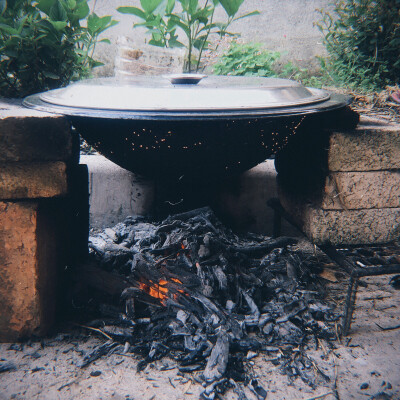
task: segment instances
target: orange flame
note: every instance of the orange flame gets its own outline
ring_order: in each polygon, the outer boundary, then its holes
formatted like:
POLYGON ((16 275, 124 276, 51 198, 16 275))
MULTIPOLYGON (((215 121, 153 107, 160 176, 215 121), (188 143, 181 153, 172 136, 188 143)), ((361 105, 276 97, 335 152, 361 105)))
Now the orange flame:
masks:
MULTIPOLYGON (((164 300, 168 299, 168 293, 169 291, 167 287, 168 281, 164 279, 160 279, 158 283, 154 283, 154 282, 150 280, 150 284, 139 282, 139 288, 144 291, 151 296, 155 298, 160 299, 162 304, 164 304, 164 300)), ((183 284, 180 280, 176 278, 171 278, 171 281, 176 282, 174 283, 183 284)), ((186 293, 181 289, 176 289, 180 293, 186 293)), ((174 294, 172 298, 177 299, 177 294, 174 294)))

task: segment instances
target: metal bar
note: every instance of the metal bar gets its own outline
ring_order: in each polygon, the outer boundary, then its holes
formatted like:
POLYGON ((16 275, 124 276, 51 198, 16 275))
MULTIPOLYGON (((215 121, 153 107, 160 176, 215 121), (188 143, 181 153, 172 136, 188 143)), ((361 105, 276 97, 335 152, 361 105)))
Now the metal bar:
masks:
POLYGON ((356 298, 359 280, 359 277, 350 276, 350 280, 346 297, 345 307, 343 321, 342 330, 343 336, 347 336, 350 330, 352 319, 353 314, 355 307, 356 298))
POLYGON ((356 275, 359 277, 373 276, 386 275, 392 275, 390 274, 400 273, 400 264, 391 264, 389 265, 378 265, 363 267, 357 267, 357 270, 356 275))
MULTIPOLYGON (((350 281, 347 291, 344 314, 342 328, 342 333, 344 336, 348 335, 351 326, 359 282, 359 278, 363 277, 395 274, 396 273, 400 273, 400 264, 382 265, 378 265, 361 267, 351 261, 344 255, 337 251, 335 247, 329 244, 324 245, 318 245, 318 247, 334 261, 337 265, 345 270, 350 276, 350 281)), ((282 217, 304 234, 304 233, 297 223, 283 208, 279 200, 275 198, 269 200, 267 203, 274 211, 274 235, 280 233, 280 225, 279 226, 279 232, 275 225, 275 221, 279 220, 279 224, 281 224, 281 219, 282 217)))
POLYGON ((306 236, 299 224, 291 217, 282 206, 278 198, 273 198, 267 201, 267 205, 270 207, 277 213, 297 229, 305 236, 306 236))
POLYGON ((278 210, 274 209, 273 222, 273 237, 276 238, 280 236, 281 234, 282 219, 281 214, 278 210))

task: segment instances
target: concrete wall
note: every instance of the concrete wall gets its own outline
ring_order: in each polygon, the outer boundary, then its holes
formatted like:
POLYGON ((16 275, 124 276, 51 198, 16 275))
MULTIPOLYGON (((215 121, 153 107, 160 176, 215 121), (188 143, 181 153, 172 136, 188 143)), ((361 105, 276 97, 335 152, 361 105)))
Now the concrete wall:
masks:
MULTIPOLYGON (((332 0, 286 0, 282 1, 270 0, 245 0, 239 12, 243 14, 255 10, 259 11, 260 15, 237 21, 231 25, 231 32, 241 33, 242 38, 246 41, 257 41, 265 44, 266 48, 280 51, 282 55, 282 61, 290 60, 304 67, 315 68, 318 64, 314 57, 325 54, 321 34, 313 24, 320 19, 317 9, 330 9, 332 0)), ((113 45, 99 44, 96 50, 95 56, 107 65, 96 70, 98 75, 113 75, 113 68, 116 51, 116 42, 119 35, 129 36, 139 47, 150 37, 145 34, 145 30, 140 28, 132 29, 133 22, 135 17, 118 13, 115 8, 124 5, 138 6, 139 0, 99 0, 90 2, 91 7, 95 3, 95 10, 98 15, 111 15, 121 23, 104 33, 111 41, 113 45)), ((221 18, 225 13, 221 9, 221 18)))

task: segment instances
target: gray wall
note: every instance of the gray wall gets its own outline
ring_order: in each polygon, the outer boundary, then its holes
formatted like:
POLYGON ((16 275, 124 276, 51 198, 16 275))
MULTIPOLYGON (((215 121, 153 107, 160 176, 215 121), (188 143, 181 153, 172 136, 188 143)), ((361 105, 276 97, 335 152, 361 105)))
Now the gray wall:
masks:
MULTIPOLYGON (((268 49, 281 51, 282 55, 282 61, 290 60, 301 66, 313 69, 318 63, 314 57, 325 54, 321 34, 313 24, 320 19, 317 9, 329 9, 332 0, 245 0, 239 12, 241 14, 255 10, 260 11, 260 15, 240 20, 231 25, 230 31, 240 33, 244 41, 255 41, 263 43, 268 49)), ((97 74, 104 75, 112 75, 115 55, 116 55, 116 42, 119 35, 129 36, 139 48, 149 36, 141 28, 131 29, 135 17, 118 13, 115 9, 122 5, 140 5, 140 0, 96 0, 95 11, 98 15, 111 15, 121 22, 103 34, 111 40, 112 45, 98 44, 95 56, 107 65, 98 69, 97 74)))

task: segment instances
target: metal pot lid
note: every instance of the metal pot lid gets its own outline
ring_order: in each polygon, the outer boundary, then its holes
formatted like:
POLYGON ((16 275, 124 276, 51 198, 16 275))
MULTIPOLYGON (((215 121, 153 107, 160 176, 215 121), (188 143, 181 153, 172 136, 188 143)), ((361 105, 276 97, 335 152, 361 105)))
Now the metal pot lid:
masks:
POLYGON ((87 80, 74 83, 64 88, 53 90, 37 95, 42 103, 59 108, 66 108, 117 111, 183 112, 190 111, 203 112, 267 110, 310 105, 330 100, 330 94, 322 90, 307 88, 294 81, 274 78, 214 76, 196 80, 191 74, 190 79, 185 79, 183 74, 183 79, 179 79, 175 76, 169 77, 140 76, 127 79, 108 78, 87 80))

